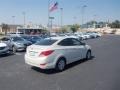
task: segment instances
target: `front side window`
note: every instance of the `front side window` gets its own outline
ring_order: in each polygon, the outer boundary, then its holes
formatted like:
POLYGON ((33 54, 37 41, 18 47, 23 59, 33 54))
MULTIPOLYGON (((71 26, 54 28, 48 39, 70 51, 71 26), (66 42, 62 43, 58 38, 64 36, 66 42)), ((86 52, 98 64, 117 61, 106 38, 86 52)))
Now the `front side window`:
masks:
POLYGON ((15 41, 23 41, 25 40, 19 37, 13 37, 12 40, 15 41))

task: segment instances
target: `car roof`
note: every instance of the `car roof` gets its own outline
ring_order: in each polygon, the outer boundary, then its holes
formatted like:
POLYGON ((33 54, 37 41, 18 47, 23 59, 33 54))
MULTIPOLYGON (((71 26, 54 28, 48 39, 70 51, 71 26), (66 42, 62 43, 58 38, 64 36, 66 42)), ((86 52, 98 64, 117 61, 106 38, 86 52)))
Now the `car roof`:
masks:
POLYGON ((64 39, 71 38, 77 39, 75 37, 67 36, 65 37, 54 37, 44 38, 46 39, 57 40, 57 42, 55 44, 59 42, 64 39))
POLYGON ((75 37, 67 36, 63 37, 49 37, 44 39, 46 39, 59 40, 61 40, 69 38, 73 38, 77 39, 75 37))

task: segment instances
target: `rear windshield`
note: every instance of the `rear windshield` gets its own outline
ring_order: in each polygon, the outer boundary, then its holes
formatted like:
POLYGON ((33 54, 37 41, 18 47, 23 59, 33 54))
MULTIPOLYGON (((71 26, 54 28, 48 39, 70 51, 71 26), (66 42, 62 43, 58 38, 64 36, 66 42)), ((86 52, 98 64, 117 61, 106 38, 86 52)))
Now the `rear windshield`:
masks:
POLYGON ((45 39, 40 41, 39 40, 36 44, 35 42, 35 45, 50 45, 54 44, 57 40, 49 39, 45 39))

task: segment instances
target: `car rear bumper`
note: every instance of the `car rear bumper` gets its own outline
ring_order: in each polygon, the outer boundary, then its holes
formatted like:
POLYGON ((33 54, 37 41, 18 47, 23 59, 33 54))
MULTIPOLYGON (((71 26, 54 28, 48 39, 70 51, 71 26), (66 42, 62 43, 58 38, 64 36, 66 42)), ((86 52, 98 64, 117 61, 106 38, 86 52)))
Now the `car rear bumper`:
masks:
POLYGON ((48 61, 47 58, 32 58, 26 55, 28 54, 25 54, 25 55, 25 63, 29 65, 37 67, 43 69, 50 69, 55 68, 55 63, 54 62, 50 62, 50 63, 46 61, 48 61))

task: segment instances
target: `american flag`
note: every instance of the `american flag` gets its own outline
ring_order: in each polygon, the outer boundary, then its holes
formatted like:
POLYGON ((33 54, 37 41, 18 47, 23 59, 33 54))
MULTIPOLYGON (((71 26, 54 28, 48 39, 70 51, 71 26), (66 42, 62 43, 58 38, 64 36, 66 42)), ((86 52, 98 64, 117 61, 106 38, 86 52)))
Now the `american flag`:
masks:
POLYGON ((57 9, 58 9, 58 2, 56 2, 50 7, 49 11, 51 12, 57 9))

